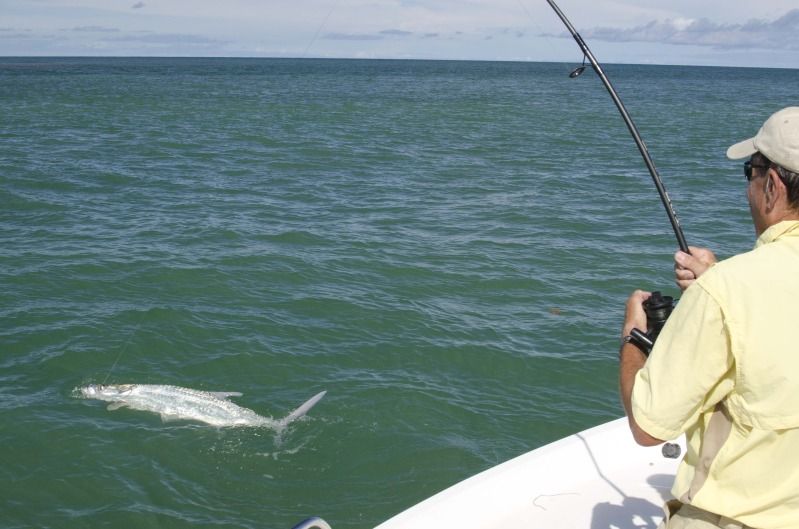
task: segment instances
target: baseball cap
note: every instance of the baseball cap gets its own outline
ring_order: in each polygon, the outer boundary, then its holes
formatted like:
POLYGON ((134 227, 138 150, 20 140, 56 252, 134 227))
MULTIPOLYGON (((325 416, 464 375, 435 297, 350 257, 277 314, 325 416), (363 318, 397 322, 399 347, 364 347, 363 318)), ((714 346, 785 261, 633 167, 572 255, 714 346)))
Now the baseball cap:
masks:
POLYGON ((799 107, 787 107, 770 116, 754 137, 735 144, 729 147, 726 154, 729 159, 740 159, 748 157, 757 152, 761 153, 774 163, 793 172, 799 172, 799 107))

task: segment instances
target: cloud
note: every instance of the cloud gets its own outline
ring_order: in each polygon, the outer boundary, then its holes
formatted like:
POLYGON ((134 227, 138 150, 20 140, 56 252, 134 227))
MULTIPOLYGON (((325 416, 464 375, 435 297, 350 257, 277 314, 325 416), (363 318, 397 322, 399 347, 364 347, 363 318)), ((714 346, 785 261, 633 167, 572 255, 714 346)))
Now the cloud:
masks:
POLYGON ((360 34, 338 33, 327 33, 321 38, 328 40, 351 41, 367 41, 382 40, 384 37, 380 35, 370 34, 360 34))
POLYGON ((99 26, 80 26, 72 29, 71 31, 76 32, 106 33, 116 33, 120 31, 119 29, 115 28, 111 28, 99 26))
POLYGON ((325 34, 322 38, 327 40, 350 41, 372 41, 383 40, 387 38, 406 38, 414 35, 413 32, 395 29, 385 29, 387 30, 382 30, 377 33, 349 33, 333 32, 325 34))
POLYGON ((197 46, 226 44, 229 42, 197 35, 181 34, 166 34, 146 33, 138 35, 133 34, 116 37, 110 37, 104 40, 107 42, 122 42, 146 44, 159 45, 190 45, 197 46))
MULTIPOLYGON (((436 32, 432 32, 418 33, 410 31, 394 29, 387 29, 374 33, 342 33, 338 32, 328 33, 322 37, 323 39, 345 41, 372 41, 385 40, 395 38, 404 39, 412 37, 419 39, 432 39, 441 38, 443 34, 436 32)), ((463 35, 463 32, 457 30, 456 35, 463 35)))
POLYGON ((31 33, 14 33, 12 29, 3 29, 0 33, 0 39, 7 40, 29 39, 33 39, 38 38, 31 33))
POLYGON ((379 32, 381 36, 382 35, 397 37, 404 37, 413 35, 413 32, 394 29, 389 29, 387 30, 383 30, 379 32))
MULTIPOLYGON (((719 24, 705 18, 697 19, 675 19, 657 20, 631 28, 615 28, 599 27, 581 31, 581 35, 586 38, 614 42, 650 42, 680 45, 706 46, 716 48, 746 48, 786 50, 799 50, 799 9, 793 9, 774 21, 767 21, 754 19, 742 24, 719 24)), ((572 38, 570 34, 562 34, 560 36, 572 38)))
POLYGON ((144 2, 140 1, 138 2, 137 2, 130 7, 133 9, 140 9, 144 7, 145 7, 146 4, 144 2))

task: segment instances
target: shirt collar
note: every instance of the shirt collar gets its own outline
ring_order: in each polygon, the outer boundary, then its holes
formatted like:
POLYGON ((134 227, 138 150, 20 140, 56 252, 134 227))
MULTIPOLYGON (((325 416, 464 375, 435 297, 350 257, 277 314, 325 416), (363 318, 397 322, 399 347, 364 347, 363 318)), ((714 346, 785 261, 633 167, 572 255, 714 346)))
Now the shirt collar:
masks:
POLYGON ((799 221, 792 220, 790 221, 782 221, 767 228, 758 238, 755 245, 756 248, 775 241, 790 234, 793 236, 799 236, 799 221))

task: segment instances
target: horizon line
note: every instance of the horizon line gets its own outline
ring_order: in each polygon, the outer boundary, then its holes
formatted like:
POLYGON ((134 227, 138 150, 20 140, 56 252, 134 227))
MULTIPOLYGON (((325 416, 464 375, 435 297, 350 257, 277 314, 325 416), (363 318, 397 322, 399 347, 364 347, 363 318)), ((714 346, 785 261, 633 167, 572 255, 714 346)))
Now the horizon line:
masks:
MULTIPOLYGON (((403 58, 389 57, 330 57, 237 55, 73 55, 69 54, 63 55, 32 54, 28 55, 6 55, 0 54, 0 60, 9 59, 206 59, 217 59, 221 60, 230 59, 257 60, 318 60, 375 61, 459 62, 500 63, 578 64, 574 61, 503 59, 434 58, 419 58, 407 57, 403 58)), ((799 68, 784 66, 736 65, 736 66, 709 64, 650 63, 630 62, 618 62, 608 61, 600 64, 607 65, 688 67, 693 68, 735 68, 760 69, 798 70, 799 68)))

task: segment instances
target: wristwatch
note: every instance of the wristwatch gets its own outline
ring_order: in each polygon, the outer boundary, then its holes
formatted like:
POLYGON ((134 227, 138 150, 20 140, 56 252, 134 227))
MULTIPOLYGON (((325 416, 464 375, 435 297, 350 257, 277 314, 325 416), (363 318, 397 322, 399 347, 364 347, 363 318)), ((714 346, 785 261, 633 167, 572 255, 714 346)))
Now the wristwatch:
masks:
POLYGON ((625 344, 630 343, 637 347, 645 356, 648 356, 652 349, 654 343, 646 333, 634 328, 629 336, 628 334, 622 338, 622 348, 625 344))

